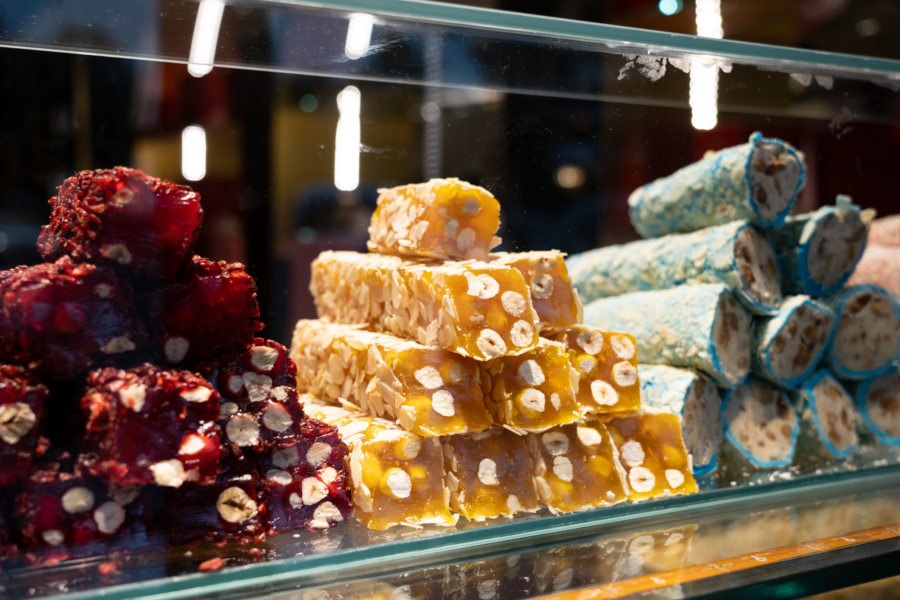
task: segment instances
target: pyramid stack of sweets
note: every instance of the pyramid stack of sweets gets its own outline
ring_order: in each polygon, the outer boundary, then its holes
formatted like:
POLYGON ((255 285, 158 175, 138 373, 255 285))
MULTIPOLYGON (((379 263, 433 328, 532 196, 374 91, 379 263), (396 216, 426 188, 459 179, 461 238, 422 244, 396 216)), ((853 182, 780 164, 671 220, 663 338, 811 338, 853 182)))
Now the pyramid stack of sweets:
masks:
POLYGON ((572 280, 584 303, 585 323, 602 328, 620 327, 634 334, 642 364, 639 370, 644 404, 683 415, 685 441, 693 455, 695 475, 715 471, 720 440, 725 444, 730 478, 799 462, 810 469, 844 459, 857 448, 855 410, 839 378, 857 380, 883 374, 897 358, 900 347, 900 324, 894 298, 878 287, 845 287, 866 246, 869 216, 845 196, 811 213, 788 217, 806 175, 802 155, 786 142, 754 133, 748 143, 707 154, 703 159, 634 191, 629 198, 630 220, 644 240, 592 250, 566 259, 572 280))
POLYGON ((476 521, 546 508, 554 512, 566 512, 665 494, 689 493, 696 489, 677 417, 641 410, 634 337, 615 328, 603 330, 582 324, 582 306, 572 286, 562 252, 491 253, 499 241, 499 203, 486 189, 455 179, 436 179, 381 191, 369 230, 369 253, 324 251, 312 264, 311 287, 319 317, 297 322, 291 347, 307 412, 335 426, 350 449, 349 460, 355 515, 372 529, 385 529, 395 525, 454 524, 459 516, 476 521))

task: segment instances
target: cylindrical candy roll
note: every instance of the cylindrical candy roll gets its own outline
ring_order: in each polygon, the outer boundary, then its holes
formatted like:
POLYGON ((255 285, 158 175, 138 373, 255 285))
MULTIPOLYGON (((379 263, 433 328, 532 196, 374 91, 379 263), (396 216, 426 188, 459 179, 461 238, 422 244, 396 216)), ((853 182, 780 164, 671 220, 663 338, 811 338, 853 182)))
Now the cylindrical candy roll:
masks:
POLYGON ((806 294, 817 297, 829 294, 839 289, 849 279, 866 246, 868 226, 862 219, 859 207, 852 204, 848 196, 838 195, 835 206, 825 206, 811 213, 789 217, 783 225, 768 233, 777 254, 782 278, 782 288, 785 294, 806 294))
POLYGON ((754 324, 751 363, 754 374, 787 388, 796 387, 810 375, 817 365, 834 330, 834 315, 828 307, 812 300, 807 296, 794 296, 785 300, 777 314, 768 318, 757 319, 754 324))
POLYGON ((789 466, 794 457, 799 430, 799 418, 785 392, 761 380, 751 377, 745 383, 726 393, 723 408, 724 439, 720 461, 720 472, 728 480, 743 480, 762 470, 789 466))
POLYGON ((686 234, 673 235, 595 249, 567 258, 569 273, 582 301, 587 302, 600 298, 638 291, 668 288, 684 284, 724 283, 748 309, 757 314, 772 314, 781 300, 778 270, 774 251, 769 243, 747 221, 737 221, 686 234))
POLYGON ((665 290, 638 292, 597 300, 584 307, 585 323, 602 329, 626 331, 634 336, 637 343, 640 360, 650 363, 698 369, 707 374, 723 387, 732 387, 741 381, 749 371, 750 355, 751 317, 722 283, 692 286, 681 286, 665 290))
POLYGON ((813 470, 846 458, 858 448, 857 419, 851 397, 827 369, 819 369, 801 385, 795 395, 795 405, 800 418, 800 433, 797 445, 797 463, 808 470, 813 470))
POLYGON ((749 220, 767 227, 779 226, 790 211, 804 182, 805 172, 802 156, 792 146, 781 140, 763 137, 761 133, 754 132, 747 143, 706 154, 703 159, 682 168, 671 175, 657 180, 635 190, 628 199, 631 221, 637 232, 644 238, 655 237, 677 232, 686 232, 738 220, 749 220))
POLYGON ((894 366, 889 372, 860 382, 853 389, 855 403, 859 412, 862 430, 868 438, 874 438, 882 444, 900 447, 900 366, 894 366))
POLYGON ((822 300, 832 309, 835 316, 835 331, 825 351, 824 362, 839 378, 855 380, 867 379, 888 371, 892 363, 900 358, 900 302, 883 289, 873 285, 866 285, 846 288, 822 300))
POLYGON ((645 406, 679 415, 682 419, 682 433, 687 450, 691 455, 694 476, 703 476, 716 470, 722 435, 721 413, 722 400, 716 385, 693 370, 682 369, 661 365, 648 365, 640 364, 638 370, 641 398, 645 406))

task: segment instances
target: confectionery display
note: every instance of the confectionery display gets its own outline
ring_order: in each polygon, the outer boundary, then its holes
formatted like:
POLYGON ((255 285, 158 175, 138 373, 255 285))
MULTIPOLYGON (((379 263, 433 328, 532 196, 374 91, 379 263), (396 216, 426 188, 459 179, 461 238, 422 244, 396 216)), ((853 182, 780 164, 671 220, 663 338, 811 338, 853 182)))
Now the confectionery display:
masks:
POLYGON ((888 291, 895 297, 900 297, 900 274, 896 267, 900 262, 900 215, 893 215, 872 220, 869 224, 868 242, 856 267, 847 283, 851 286, 869 284, 877 285, 888 291))
POLYGON ((866 379, 849 386, 853 390, 854 400, 860 414, 864 438, 874 439, 883 444, 891 446, 900 445, 900 400, 900 366, 894 366, 884 374, 866 379))
POLYGON ((837 379, 825 369, 816 372, 801 385, 797 393, 798 397, 796 404, 800 420, 800 432, 797 444, 798 460, 807 468, 819 468, 847 457, 856 450, 858 445, 857 418, 852 399, 837 379))
POLYGON ((23 367, 0 364, 0 487, 10 486, 27 477, 31 464, 38 450, 40 423, 43 419, 49 394, 48 389, 23 367))

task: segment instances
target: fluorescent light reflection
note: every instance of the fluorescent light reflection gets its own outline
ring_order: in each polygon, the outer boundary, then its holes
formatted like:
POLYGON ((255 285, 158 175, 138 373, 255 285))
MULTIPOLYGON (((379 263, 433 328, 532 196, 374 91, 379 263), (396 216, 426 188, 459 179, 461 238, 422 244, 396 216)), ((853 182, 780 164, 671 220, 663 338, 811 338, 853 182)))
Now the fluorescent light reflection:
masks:
POLYGON ((182 158, 181 162, 182 176, 189 181, 198 181, 203 179, 206 174, 207 160, 207 146, 206 133, 203 127, 196 125, 192 125, 185 128, 182 132, 182 143, 181 150, 182 158))
MULTIPOLYGON (((701 57, 691 59, 690 81, 689 88, 689 104, 691 108, 691 122, 693 127, 700 130, 712 130, 717 124, 718 103, 717 99, 719 70, 718 65, 701 57)), ((724 34, 722 27, 721 8, 720 0, 696 0, 696 17, 697 34, 703 37, 722 38, 724 34)))
POLYGON ((374 22, 374 15, 363 13, 354 13, 350 17, 345 45, 345 54, 349 59, 354 60, 364 56, 369 49, 374 22))
POLYGON ((354 86, 348 86, 337 95, 337 102, 340 115, 338 121, 336 132, 334 183, 337 189, 343 191, 353 191, 359 186, 359 179, 360 144, 361 142, 360 123, 361 95, 359 89, 354 86))
POLYGON ((189 57, 188 72, 195 77, 202 77, 212 70, 222 16, 224 9, 224 0, 201 0, 199 6, 193 34, 189 57))

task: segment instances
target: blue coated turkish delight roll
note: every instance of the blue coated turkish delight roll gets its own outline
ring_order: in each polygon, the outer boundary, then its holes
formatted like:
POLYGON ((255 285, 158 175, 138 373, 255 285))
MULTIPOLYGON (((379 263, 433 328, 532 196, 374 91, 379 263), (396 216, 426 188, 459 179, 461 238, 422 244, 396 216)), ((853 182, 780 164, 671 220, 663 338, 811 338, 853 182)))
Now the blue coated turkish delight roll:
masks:
POLYGON ((782 289, 787 294, 807 294, 816 298, 834 292, 846 283, 860 259, 867 243, 868 225, 863 221, 859 207, 852 204, 848 196, 838 195, 835 206, 825 206, 812 213, 788 217, 784 224, 767 232, 777 254, 782 278, 782 289))
POLYGON ((635 190, 628 199, 631 221, 637 232, 645 238, 662 236, 671 233, 692 231, 737 220, 748 220, 766 227, 780 226, 791 209, 804 182, 805 170, 801 154, 784 141, 764 137, 758 132, 751 135, 748 143, 713 152, 708 152, 704 158, 680 169, 671 175, 657 180, 635 190))
POLYGON ((569 257, 566 261, 572 281, 583 302, 631 292, 668 288, 685 284, 724 283, 749 310, 758 314, 772 314, 781 300, 777 262, 771 245, 747 221, 736 221, 731 223, 685 234, 678 234, 595 249, 569 257))
POLYGON ((900 358, 900 302, 881 287, 871 285, 863 285, 845 288, 821 300, 831 308, 835 316, 835 331, 825 350, 824 362, 839 378, 854 380, 868 379, 891 370, 891 365, 900 358))
POLYGON ((795 394, 795 406, 800 418, 800 433, 797 446, 797 462, 802 468, 813 470, 845 458, 857 450, 859 441, 857 433, 857 418, 852 399, 837 379, 826 369, 819 369, 801 385, 795 394))
POLYGON ((651 363, 697 369, 707 374, 723 387, 732 387, 741 381, 750 369, 750 355, 751 317, 723 284, 681 286, 663 290, 639 292, 595 300, 584 307, 585 324, 611 331, 624 331, 634 335, 641 360, 651 363))
POLYGON ((808 378, 817 365, 834 330, 834 315, 828 307, 805 296, 794 296, 786 299, 776 314, 772 317, 755 319, 751 346, 751 369, 754 374, 784 387, 793 388, 808 378))
POLYGON ((682 435, 688 451, 692 457, 693 474, 698 477, 708 474, 716 470, 719 447, 722 435, 721 415, 722 399, 715 384, 695 371, 662 365, 641 365, 638 369, 642 403, 648 407, 679 415, 682 419, 682 435))
POLYGON ((854 400, 860 415, 861 428, 867 438, 876 440, 882 444, 900 447, 900 365, 894 365, 889 371, 881 375, 858 382, 853 389, 854 400))

